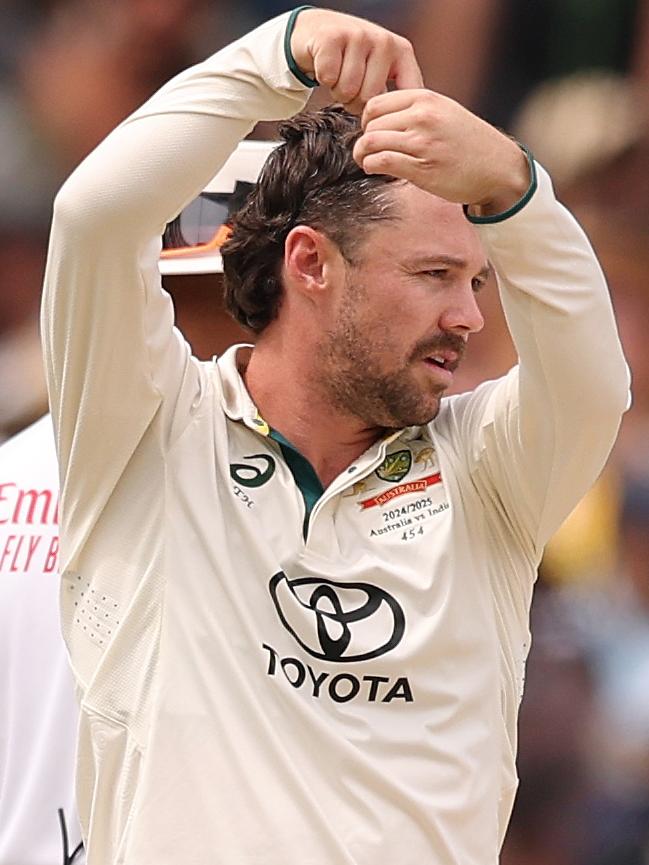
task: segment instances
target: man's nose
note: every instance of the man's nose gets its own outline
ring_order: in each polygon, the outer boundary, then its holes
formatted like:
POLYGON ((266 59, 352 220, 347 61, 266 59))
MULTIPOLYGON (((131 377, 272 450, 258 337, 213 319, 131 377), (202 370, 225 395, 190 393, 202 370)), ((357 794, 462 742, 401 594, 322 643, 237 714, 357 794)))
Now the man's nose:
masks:
POLYGON ((449 299, 449 303, 444 310, 440 319, 440 327, 444 330, 466 335, 479 332, 484 327, 484 320, 478 304, 476 295, 472 287, 459 290, 449 299))

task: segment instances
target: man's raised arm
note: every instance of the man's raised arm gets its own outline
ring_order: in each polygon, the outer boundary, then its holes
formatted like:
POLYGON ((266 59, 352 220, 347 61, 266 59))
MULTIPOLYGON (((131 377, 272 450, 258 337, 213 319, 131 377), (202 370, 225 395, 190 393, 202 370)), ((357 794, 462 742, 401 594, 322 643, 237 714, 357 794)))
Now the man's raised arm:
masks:
POLYGON ((62 566, 85 537, 146 430, 157 438, 161 452, 182 430, 200 401, 203 372, 174 328, 171 301, 161 289, 158 263, 163 228, 203 187, 257 121, 292 116, 306 104, 312 73, 321 74, 337 96, 351 103, 383 91, 389 78, 407 87, 422 81, 408 42, 372 24, 335 13, 309 9, 274 19, 171 81, 114 131, 75 171, 57 196, 46 275, 42 321, 47 376, 60 463, 63 509, 69 541, 62 566))
POLYGON ((498 275, 503 306, 519 358, 519 365, 494 388, 485 387, 476 397, 484 412, 473 453, 476 482, 486 490, 495 488, 531 547, 531 554, 539 556, 544 545, 599 476, 613 446, 623 414, 629 403, 629 372, 621 346, 605 278, 583 231, 569 212, 556 201, 549 176, 537 165, 538 187, 527 204, 508 219, 477 225, 498 275))

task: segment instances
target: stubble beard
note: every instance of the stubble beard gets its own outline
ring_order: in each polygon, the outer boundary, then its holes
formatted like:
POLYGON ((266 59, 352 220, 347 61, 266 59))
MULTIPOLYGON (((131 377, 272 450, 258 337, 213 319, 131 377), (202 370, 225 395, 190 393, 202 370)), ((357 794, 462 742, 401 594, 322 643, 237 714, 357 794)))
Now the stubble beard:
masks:
MULTIPOLYGON (((325 333, 320 348, 321 364, 318 383, 327 403, 335 410, 360 420, 369 428, 397 429, 429 423, 437 415, 445 388, 432 385, 425 387, 416 381, 415 366, 426 356, 425 349, 435 347, 430 339, 425 345, 417 345, 404 365, 387 373, 381 366, 381 360, 394 353, 395 347, 389 332, 389 324, 372 332, 362 325, 357 316, 354 298, 344 304, 334 330, 325 333)), ((440 337, 439 343, 448 343, 447 337, 440 337)))

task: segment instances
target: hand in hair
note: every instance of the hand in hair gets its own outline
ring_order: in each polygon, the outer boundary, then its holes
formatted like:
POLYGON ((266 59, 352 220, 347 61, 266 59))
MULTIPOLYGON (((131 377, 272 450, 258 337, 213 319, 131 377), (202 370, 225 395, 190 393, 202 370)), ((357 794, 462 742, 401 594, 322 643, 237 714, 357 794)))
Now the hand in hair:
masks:
POLYGON ((369 174, 389 174, 409 181, 423 189, 451 201, 473 205, 477 215, 504 212, 524 195, 530 182, 527 158, 516 142, 450 98, 424 89, 394 91, 375 96, 367 103, 361 118, 363 133, 355 144, 353 155, 358 164, 369 174))
POLYGON ((299 14, 291 38, 291 50, 296 63, 303 72, 329 88, 335 101, 339 101, 352 113, 360 114, 364 106, 372 97, 385 92, 390 81, 399 89, 423 87, 423 80, 412 46, 406 39, 370 22, 344 14, 322 9, 306 9, 299 14))

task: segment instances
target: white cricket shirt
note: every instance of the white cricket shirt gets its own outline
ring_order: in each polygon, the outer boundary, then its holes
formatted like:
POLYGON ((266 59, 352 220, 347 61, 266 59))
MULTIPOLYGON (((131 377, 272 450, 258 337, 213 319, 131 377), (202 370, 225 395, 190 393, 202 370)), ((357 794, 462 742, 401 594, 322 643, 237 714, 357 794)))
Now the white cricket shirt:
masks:
POLYGON ((282 47, 287 16, 282 15, 173 80, 121 126, 72 174, 57 200, 46 279, 43 324, 62 481, 62 598, 66 638, 83 698, 78 773, 79 812, 89 840, 88 865, 423 865, 495 865, 516 789, 516 720, 529 644, 528 607, 541 547, 600 471, 614 439, 627 398, 628 378, 603 277, 582 231, 557 202, 541 169, 539 191, 517 216, 479 229, 495 267, 521 363, 504 378, 443 402, 439 415, 428 427, 406 430, 377 443, 321 494, 305 460, 269 435, 237 371, 247 349, 231 350, 213 364, 198 363, 174 327, 171 300, 161 288, 157 265, 162 228, 205 184, 256 120, 290 115, 302 108, 308 92, 289 72, 282 47), (305 527, 306 505, 317 498, 305 527))
MULTIPOLYGON (((0 447, 0 864, 5 865, 58 865, 63 862, 64 842, 58 811, 63 810, 70 858, 80 839, 74 796, 74 761, 77 733, 78 711, 59 619, 59 581, 57 571, 58 537, 58 484, 56 458, 51 420, 47 415, 0 447)), ((74 865, 82 865, 79 853, 74 859, 74 865)))

